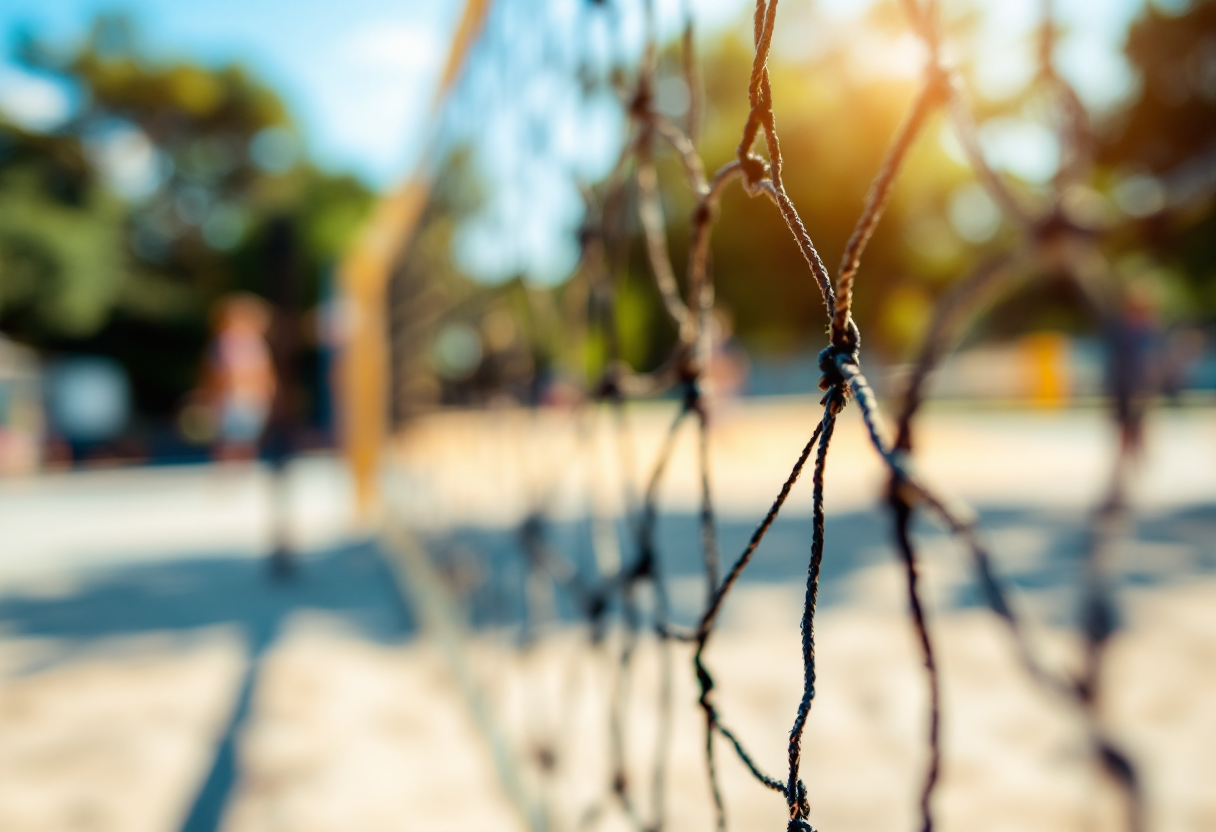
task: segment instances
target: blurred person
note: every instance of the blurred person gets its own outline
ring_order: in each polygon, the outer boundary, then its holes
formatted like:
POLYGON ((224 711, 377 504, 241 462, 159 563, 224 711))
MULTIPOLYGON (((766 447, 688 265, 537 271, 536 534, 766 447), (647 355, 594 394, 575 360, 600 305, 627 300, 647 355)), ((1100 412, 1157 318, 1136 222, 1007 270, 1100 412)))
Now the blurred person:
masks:
POLYGON ((1112 322, 1109 384, 1121 430, 1121 440, 1126 450, 1136 454, 1142 449, 1144 416, 1148 400, 1161 389, 1162 379, 1159 364, 1161 357, 1161 331, 1156 299, 1149 284, 1133 283, 1125 293, 1119 313, 1112 322))
POLYGON ((275 370, 266 336, 270 326, 270 312, 266 303, 251 294, 238 293, 224 297, 216 306, 213 316, 214 335, 208 349, 203 391, 216 420, 214 455, 220 461, 249 460, 255 457, 274 402, 277 385, 275 370))
POLYGON ((288 467, 301 439, 303 394, 299 372, 301 311, 300 302, 299 240, 297 227, 291 218, 279 215, 268 224, 261 250, 267 296, 274 316, 268 320, 267 342, 276 385, 269 399, 269 412, 261 450, 271 469, 271 530, 273 545, 268 561, 273 578, 282 579, 295 575, 297 565, 291 541, 291 491, 288 467))

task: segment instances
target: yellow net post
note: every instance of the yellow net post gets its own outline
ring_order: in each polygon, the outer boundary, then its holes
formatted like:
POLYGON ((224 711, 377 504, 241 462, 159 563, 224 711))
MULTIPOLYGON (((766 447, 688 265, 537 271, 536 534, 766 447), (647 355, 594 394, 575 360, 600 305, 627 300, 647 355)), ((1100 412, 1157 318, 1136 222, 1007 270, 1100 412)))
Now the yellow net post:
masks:
POLYGON ((339 359, 338 387, 341 418, 341 444, 353 477, 358 510, 366 518, 376 505, 380 458, 387 435, 387 395, 389 372, 388 332, 385 317, 389 279, 394 266, 409 241, 429 196, 436 154, 434 128, 488 12, 491 0, 468 0, 449 50, 444 71, 432 102, 429 123, 432 131, 413 173, 407 182, 381 199, 339 268, 339 285, 347 320, 347 332, 339 359))

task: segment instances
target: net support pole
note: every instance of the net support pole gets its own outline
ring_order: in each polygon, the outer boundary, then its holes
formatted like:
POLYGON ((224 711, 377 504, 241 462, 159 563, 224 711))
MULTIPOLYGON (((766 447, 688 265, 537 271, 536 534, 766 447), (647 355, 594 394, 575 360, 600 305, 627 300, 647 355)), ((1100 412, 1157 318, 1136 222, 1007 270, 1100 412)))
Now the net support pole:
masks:
POLYGON ((344 337, 338 360, 339 424, 340 443, 353 477, 357 509, 364 520, 377 508, 380 461, 388 433, 388 387, 390 354, 386 314, 390 274, 410 241, 427 202, 439 156, 439 119, 490 9, 491 0, 467 0, 452 42, 441 79, 434 95, 426 121, 428 134, 413 173, 406 182, 380 199, 338 269, 339 290, 344 317, 344 337))

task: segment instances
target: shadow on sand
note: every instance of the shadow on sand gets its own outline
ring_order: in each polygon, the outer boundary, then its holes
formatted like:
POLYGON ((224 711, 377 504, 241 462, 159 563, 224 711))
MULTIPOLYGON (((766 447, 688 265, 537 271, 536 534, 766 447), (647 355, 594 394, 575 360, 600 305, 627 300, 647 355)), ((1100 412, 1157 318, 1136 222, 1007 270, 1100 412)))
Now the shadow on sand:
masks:
POLYGON ((251 654, 250 669, 242 682, 233 716, 218 743, 213 764, 186 816, 182 832, 210 832, 217 828, 236 776, 236 739, 247 716, 262 657, 290 615, 301 610, 320 610, 340 618, 369 638, 386 642, 398 641, 414 633, 414 622, 399 595, 386 566, 373 544, 360 544, 302 558, 291 577, 274 577, 267 561, 245 557, 213 557, 190 560, 172 560, 99 572, 85 578, 77 592, 53 599, 15 596, 0 599, 0 626, 12 634, 61 638, 81 647, 102 638, 156 631, 190 630, 218 624, 236 625, 243 634, 251 654))
MULTIPOLYGON (((0 627, 16 635, 53 637, 81 647, 101 638, 157 631, 190 630, 223 623, 238 626, 250 646, 251 660, 232 718, 218 744, 214 763, 183 823, 182 832, 212 832, 218 825, 236 777, 235 741, 246 718, 261 659, 290 615, 308 609, 333 614, 370 639, 391 643, 412 636, 416 627, 382 556, 372 542, 322 552, 300 560, 291 578, 276 578, 266 561, 234 556, 171 560, 92 573, 69 595, 53 598, 14 595, 0 598, 0 627)), ((1087 518, 1044 511, 991 509, 981 512, 982 528, 994 545, 995 561, 1006 579, 1026 593, 1079 586, 1087 518), (1002 534, 1028 534, 1036 550, 1013 561, 1002 558, 1002 534)), ((476 565, 472 586, 462 593, 469 617, 476 626, 511 626, 520 622, 523 573, 519 535, 513 530, 464 529, 427 542, 441 569, 455 576, 463 563, 476 565)), ((1122 583, 1143 585, 1216 571, 1216 507, 1206 507, 1158 515, 1135 524, 1136 554, 1119 570, 1122 583)), ((820 600, 827 606, 848 599, 851 575, 891 559, 889 520, 879 511, 866 511, 829 516, 820 600)), ((703 593, 698 517, 690 514, 663 515, 656 532, 664 574, 694 591, 673 594, 675 618, 690 622, 703 593)), ((810 517, 794 515, 779 518, 743 579, 749 582, 796 586, 804 582, 810 537, 810 517)), ((545 536, 587 570, 593 560, 587 522, 546 523, 545 536)), ((753 531, 751 522, 721 520, 718 532, 724 565, 732 563, 753 531)), ((918 530, 924 556, 940 557, 954 545, 926 524, 918 530)), ((974 606, 980 599, 965 581, 945 601, 950 606, 974 606)), ((626 527, 617 527, 624 559, 634 556, 626 527)), ((576 612, 568 600, 558 596, 558 614, 573 621, 576 612)), ((1059 623, 1068 624, 1070 604, 1064 604, 1059 623)))

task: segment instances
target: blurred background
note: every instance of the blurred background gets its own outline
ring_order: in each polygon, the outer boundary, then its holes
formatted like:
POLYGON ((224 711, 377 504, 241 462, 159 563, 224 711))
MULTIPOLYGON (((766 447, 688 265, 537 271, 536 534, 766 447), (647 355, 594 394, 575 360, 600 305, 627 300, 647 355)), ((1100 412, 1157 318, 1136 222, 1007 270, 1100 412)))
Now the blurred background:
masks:
MULTIPOLYGON (((640 373, 659 368, 677 338, 650 275, 637 219, 624 211, 611 254, 617 331, 587 326, 587 194, 602 188, 627 140, 629 94, 650 25, 659 43, 654 105, 695 134, 709 171, 735 158, 752 62, 752 7, 745 0, 9 0, 0 6, 0 828, 7 830, 538 828, 523 794, 545 794, 548 828, 622 824, 570 772, 604 764, 604 738, 561 756, 573 726, 598 724, 594 702, 574 707, 561 690, 609 685, 583 669, 573 606, 529 589, 528 534, 541 534, 581 569, 601 555, 605 528, 628 557, 622 487, 641 488, 638 475, 611 461, 608 420, 590 403, 612 356, 640 373), (504 748, 524 749, 523 784, 502 777, 504 748), (428 620, 463 632, 456 642, 419 637, 428 620), (699 69, 689 85, 683 44, 691 37, 699 69)), ((1216 3, 1194 0, 1057 0, 1058 71, 1077 89, 1094 133, 1094 165, 1061 199, 1069 218, 1093 234, 1126 298, 1151 403, 1136 508, 1112 574, 1129 599, 1116 680, 1166 678, 1173 697, 1125 684, 1127 743, 1147 761, 1156 829, 1216 830, 1216 3)), ((1064 656, 1071 642, 1088 511, 1099 502, 1117 445, 1105 407, 1113 363, 1084 298, 1065 280, 1030 272, 981 313, 933 386, 921 447, 935 481, 978 505, 997 560, 1064 656)), ((712 234, 716 343, 709 382, 711 434, 723 557, 734 560, 815 425, 827 316, 801 255, 774 207, 732 188, 712 234)), ((838 441, 823 599, 836 632, 875 663, 855 668, 842 652, 819 738, 822 783, 849 773, 831 762, 840 748, 857 750, 852 771, 811 819, 833 829, 883 829, 911 821, 922 717, 893 702, 920 701, 917 677, 880 508, 882 473, 849 413, 838 441)), ((770 68, 787 188, 827 264, 843 249, 886 148, 922 82, 925 55, 897 2, 789 0, 781 8, 770 68)), ((864 336, 862 363, 884 403, 899 394, 939 298, 992 253, 1022 239, 969 166, 959 140, 939 115, 914 146, 863 264, 854 315, 864 336)), ((1021 764, 983 743, 985 662, 1008 648, 963 642, 985 627, 960 554, 926 525, 926 566, 949 657, 956 661, 957 769, 947 769, 947 828, 996 829, 988 813, 1006 800, 1025 828, 1077 828, 1092 790, 1077 743, 1049 705, 1022 690, 1006 733, 1048 725, 1021 764)), ((1058 111, 1036 76, 1038 4, 950 0, 942 4, 950 56, 966 79, 989 162, 1027 202, 1044 201, 1068 164, 1058 111)), ((720 675, 744 677, 734 703, 779 771, 800 672, 790 661, 809 546, 809 493, 796 491, 740 598, 720 675)), ((677 620, 693 621, 702 596, 693 440, 678 446, 662 501, 661 543, 677 620)), ((696 752, 691 676, 676 685, 687 711, 673 765, 672 828, 713 823, 696 752)), ((673 264, 682 275, 694 199, 671 153, 656 158, 673 264)), ((640 470, 648 470, 679 394, 631 405, 640 470)), ((742 777, 726 783, 736 819, 782 824, 782 801, 742 777)))

